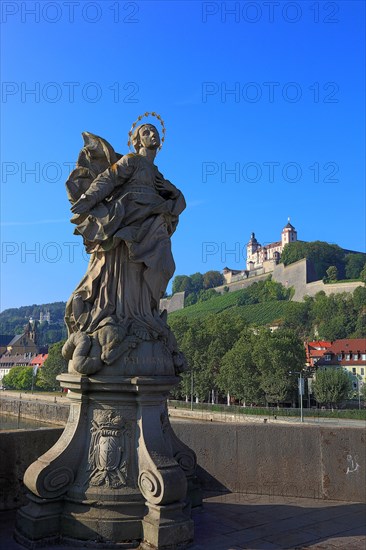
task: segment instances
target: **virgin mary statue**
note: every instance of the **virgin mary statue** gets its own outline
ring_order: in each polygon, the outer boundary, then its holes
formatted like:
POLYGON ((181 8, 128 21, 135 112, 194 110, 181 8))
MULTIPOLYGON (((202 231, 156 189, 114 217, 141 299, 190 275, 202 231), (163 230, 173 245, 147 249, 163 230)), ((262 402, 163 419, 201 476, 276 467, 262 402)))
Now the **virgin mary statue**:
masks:
POLYGON ((141 124, 131 134, 133 146, 136 152, 122 156, 116 153, 107 141, 90 133, 83 133, 84 146, 79 155, 76 168, 70 175, 66 185, 73 215, 71 220, 76 226, 74 233, 82 236, 86 250, 91 256, 87 271, 67 303, 65 316, 69 337, 63 349, 64 357, 69 360, 69 371, 89 375, 101 370, 106 374, 139 375, 173 375, 185 369, 185 361, 166 322, 166 312, 159 313, 159 303, 175 270, 170 238, 176 228, 179 214, 185 209, 185 201, 181 192, 159 172, 154 160, 161 143, 158 131, 152 124, 141 124))

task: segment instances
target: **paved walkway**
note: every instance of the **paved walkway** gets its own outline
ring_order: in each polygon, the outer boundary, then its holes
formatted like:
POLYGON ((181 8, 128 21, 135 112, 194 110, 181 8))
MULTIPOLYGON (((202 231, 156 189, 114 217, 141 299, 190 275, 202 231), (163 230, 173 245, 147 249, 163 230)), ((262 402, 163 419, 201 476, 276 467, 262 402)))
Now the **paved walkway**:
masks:
MULTIPOLYGON (((292 549, 331 550, 335 549, 366 550, 366 504, 293 498, 235 494, 221 494, 216 496, 206 495, 203 508, 194 510, 193 517, 195 524, 195 541, 189 546, 189 550, 277 550, 292 549)), ((12 538, 15 516, 15 511, 0 512, 0 550, 25 550, 19 545, 12 538)), ((44 550, 72 550, 72 546, 46 546, 44 550)))

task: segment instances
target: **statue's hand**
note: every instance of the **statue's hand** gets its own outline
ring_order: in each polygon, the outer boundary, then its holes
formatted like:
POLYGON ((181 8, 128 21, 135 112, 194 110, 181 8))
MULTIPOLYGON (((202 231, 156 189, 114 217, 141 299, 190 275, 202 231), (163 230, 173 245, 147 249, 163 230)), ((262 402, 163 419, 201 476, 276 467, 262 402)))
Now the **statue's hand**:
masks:
POLYGON ((91 197, 84 194, 74 203, 74 204, 71 208, 72 213, 75 214, 82 214, 86 213, 92 209, 95 204, 95 202, 91 197))
POLYGON ((164 178, 160 175, 162 174, 158 174, 155 179, 155 187, 158 192, 164 191, 165 189, 164 178))
POLYGON ((164 198, 169 199, 175 199, 179 194, 179 192, 175 186, 168 180, 166 180, 160 173, 156 176, 155 181, 155 187, 156 189, 164 198))

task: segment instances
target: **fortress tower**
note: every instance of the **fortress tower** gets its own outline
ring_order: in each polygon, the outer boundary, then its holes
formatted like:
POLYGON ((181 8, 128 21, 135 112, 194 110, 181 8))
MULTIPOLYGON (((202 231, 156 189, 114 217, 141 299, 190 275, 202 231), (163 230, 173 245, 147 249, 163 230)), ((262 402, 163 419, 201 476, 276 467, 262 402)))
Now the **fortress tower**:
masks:
POLYGON ((288 223, 287 224, 283 229, 281 235, 282 250, 285 245, 286 244, 297 241, 297 232, 290 222, 290 219, 288 219, 288 223))

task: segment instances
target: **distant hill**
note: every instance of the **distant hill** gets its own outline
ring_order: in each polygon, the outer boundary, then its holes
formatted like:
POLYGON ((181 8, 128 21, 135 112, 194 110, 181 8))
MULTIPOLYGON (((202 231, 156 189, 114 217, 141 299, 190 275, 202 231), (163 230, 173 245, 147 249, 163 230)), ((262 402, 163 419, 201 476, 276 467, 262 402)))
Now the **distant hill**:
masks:
POLYGON ((55 302, 45 304, 33 305, 7 309, 0 313, 0 334, 5 335, 13 335, 22 333, 25 325, 31 318, 39 322, 41 312, 45 313, 49 310, 51 319, 51 323, 45 322, 39 323, 37 326, 39 334, 39 344, 44 345, 54 343, 66 338, 66 328, 64 322, 64 317, 66 302, 55 302))

